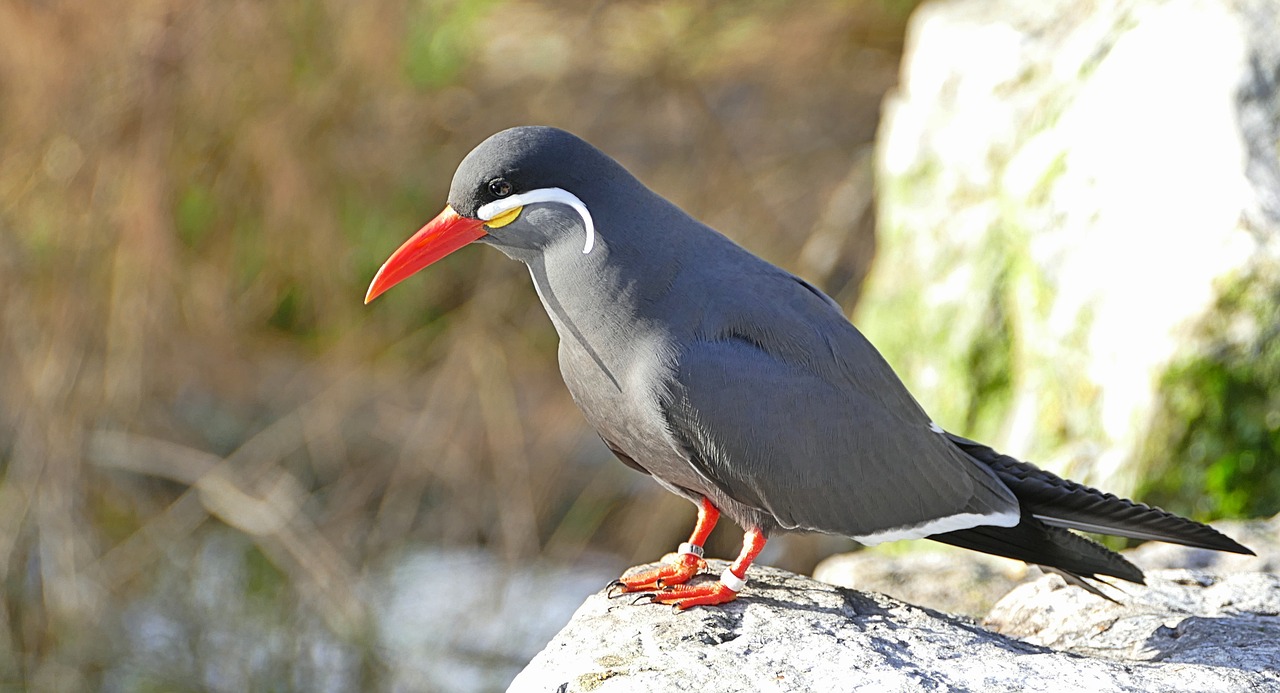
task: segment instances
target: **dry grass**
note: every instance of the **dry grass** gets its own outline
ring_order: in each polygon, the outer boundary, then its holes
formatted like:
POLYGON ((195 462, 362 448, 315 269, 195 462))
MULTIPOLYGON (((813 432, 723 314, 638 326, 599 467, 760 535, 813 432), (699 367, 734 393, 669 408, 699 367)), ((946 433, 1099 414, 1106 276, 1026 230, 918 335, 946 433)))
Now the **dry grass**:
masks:
POLYGON ((352 586, 368 563, 409 543, 484 546, 515 561, 543 554, 567 561, 591 547, 653 558, 681 539, 693 511, 610 460, 574 409, 555 371, 555 337, 521 269, 493 252, 465 251, 366 309, 362 291, 384 256, 442 205, 454 165, 473 144, 503 126, 535 122, 567 126, 610 151, 658 190, 765 256, 817 280, 851 307, 871 255, 868 154, 882 96, 895 80, 904 16, 881 3, 703 3, 337 2, 17 2, 0 3, 0 565, 5 586, 0 633, 0 681, 16 687, 89 688, 111 655, 107 619, 120 600, 147 589, 157 561, 191 551, 191 539, 211 517, 249 535, 298 597, 336 632, 359 634, 367 618, 352 586))

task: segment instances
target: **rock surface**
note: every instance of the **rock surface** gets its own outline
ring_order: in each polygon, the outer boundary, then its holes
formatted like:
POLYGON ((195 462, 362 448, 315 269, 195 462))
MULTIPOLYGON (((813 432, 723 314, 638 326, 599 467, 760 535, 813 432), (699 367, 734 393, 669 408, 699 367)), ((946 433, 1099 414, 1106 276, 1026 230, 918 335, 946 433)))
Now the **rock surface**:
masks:
POLYGON ((1069 586, 1058 576, 1047 576, 1016 588, 994 607, 983 625, 1026 642, 1083 655, 1122 661, 1147 661, 1191 663, 1276 674, 1280 669, 1280 576, 1267 573, 1239 573, 1221 578, 1202 571, 1170 570, 1148 572, 1146 587, 1123 586, 1124 595, 1110 590, 1120 603, 1106 601, 1069 586))
POLYGON ((928 542, 917 542, 918 546, 906 552, 891 554, 876 549, 831 555, 814 568, 814 579, 841 587, 878 592, 909 603, 950 613, 977 618, 985 616, 995 604, 1015 587, 1030 578, 1040 574, 1037 569, 1022 562, 928 542))
MULTIPOLYGON (((1151 590, 1129 590, 1144 615, 1116 622, 1114 640, 1099 641, 1107 656, 1087 656, 1051 649, 986 630, 969 620, 906 604, 884 596, 845 589, 758 565, 741 597, 729 605, 677 613, 668 607, 631 604, 628 598, 609 600, 601 591, 587 600, 571 621, 512 683, 510 691, 580 691, 1053 691, 1069 689, 1095 691, 1280 691, 1280 675, 1275 668, 1280 649, 1274 605, 1280 604, 1280 582, 1273 576, 1239 576, 1218 581, 1191 572, 1161 575, 1151 590), (1126 639, 1140 646, 1117 646, 1126 639)), ((1096 607, 1080 608, 1081 618, 1071 616, 1068 591, 1045 584, 1002 604, 1009 617, 1000 626, 1086 651, 1105 616, 1096 607), (1032 618, 1034 602, 1045 597, 1064 606, 1045 619, 1032 618)), ((718 573, 726 564, 713 560, 711 570, 718 573)))

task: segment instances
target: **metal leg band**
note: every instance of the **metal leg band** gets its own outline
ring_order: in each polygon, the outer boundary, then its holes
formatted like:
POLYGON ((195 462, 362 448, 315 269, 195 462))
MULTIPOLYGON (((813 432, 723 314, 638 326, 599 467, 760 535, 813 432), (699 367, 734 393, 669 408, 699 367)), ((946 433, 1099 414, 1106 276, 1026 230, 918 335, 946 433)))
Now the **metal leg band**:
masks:
POLYGON ((683 541, 679 546, 676 553, 683 554, 688 554, 700 558, 704 558, 704 550, 702 546, 683 541))

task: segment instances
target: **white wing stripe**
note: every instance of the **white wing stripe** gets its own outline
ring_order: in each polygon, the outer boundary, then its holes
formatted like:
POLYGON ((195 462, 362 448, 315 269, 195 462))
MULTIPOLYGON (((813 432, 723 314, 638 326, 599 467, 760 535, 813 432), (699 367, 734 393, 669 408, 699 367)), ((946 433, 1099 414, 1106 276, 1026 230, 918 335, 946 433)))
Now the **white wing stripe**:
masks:
POLYGON ((893 541, 908 539, 916 539, 931 535, 971 528, 978 526, 992 526, 1009 527, 1016 526, 1020 520, 1020 515, 1016 510, 999 513, 989 514, 963 513, 931 520, 917 525, 894 528, 852 538, 860 543, 868 546, 893 541))

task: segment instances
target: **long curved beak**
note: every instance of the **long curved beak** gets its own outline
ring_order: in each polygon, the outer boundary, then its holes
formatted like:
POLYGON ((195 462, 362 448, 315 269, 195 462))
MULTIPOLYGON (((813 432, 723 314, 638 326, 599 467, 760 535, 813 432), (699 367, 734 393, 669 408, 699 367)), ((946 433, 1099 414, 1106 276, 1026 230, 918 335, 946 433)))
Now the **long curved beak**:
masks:
POLYGON ((447 205, 440 214, 425 225, 393 253, 379 270, 368 289, 365 299, 365 305, 401 281, 473 241, 485 236, 484 220, 467 218, 458 214, 447 205))

